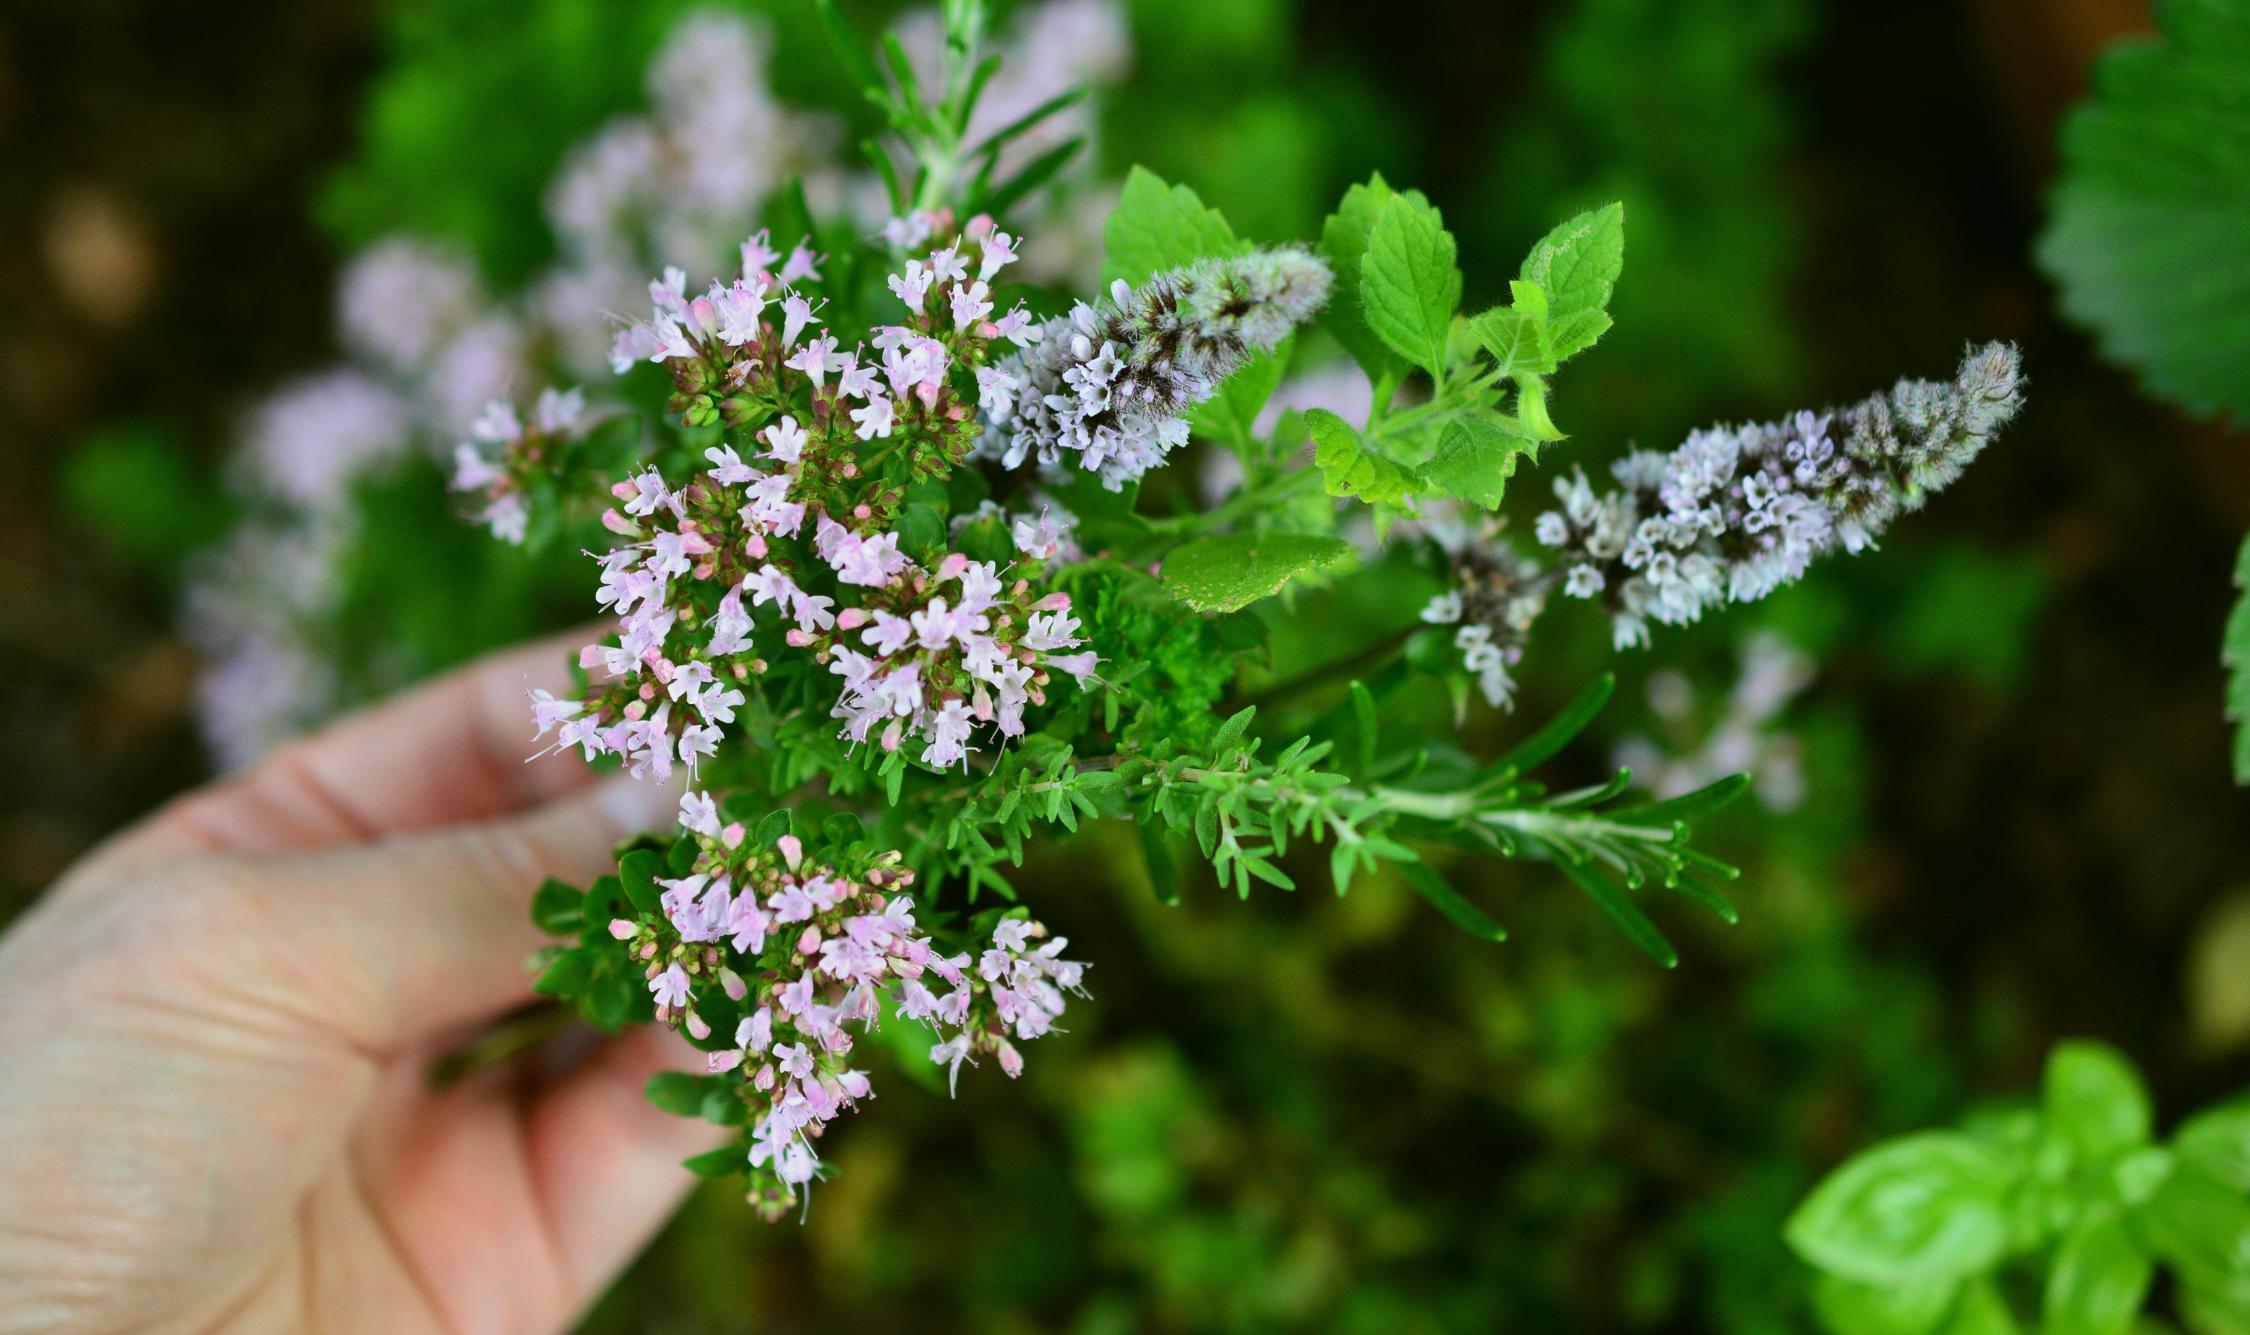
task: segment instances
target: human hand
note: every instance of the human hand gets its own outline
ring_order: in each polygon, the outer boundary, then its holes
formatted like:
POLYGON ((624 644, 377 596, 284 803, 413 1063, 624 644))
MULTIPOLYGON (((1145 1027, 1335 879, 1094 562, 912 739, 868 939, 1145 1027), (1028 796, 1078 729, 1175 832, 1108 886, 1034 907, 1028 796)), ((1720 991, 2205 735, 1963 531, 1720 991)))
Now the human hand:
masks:
POLYGON ((278 751, 245 777, 190 794, 84 859, 0 941, 0 1330, 239 1329, 534 1331, 564 1327, 661 1223, 691 1180, 677 1161, 710 1145, 717 1129, 657 1113, 639 1093, 651 1072, 697 1056, 650 1028, 537 1071, 523 1063, 435 1091, 425 1076, 431 1059, 495 1014, 531 999, 524 960, 542 942, 527 920, 528 897, 546 874, 584 881, 607 871, 613 842, 668 817, 669 792, 629 781, 598 782, 570 756, 524 763, 526 682, 559 687, 563 652, 547 645, 496 657, 278 751))

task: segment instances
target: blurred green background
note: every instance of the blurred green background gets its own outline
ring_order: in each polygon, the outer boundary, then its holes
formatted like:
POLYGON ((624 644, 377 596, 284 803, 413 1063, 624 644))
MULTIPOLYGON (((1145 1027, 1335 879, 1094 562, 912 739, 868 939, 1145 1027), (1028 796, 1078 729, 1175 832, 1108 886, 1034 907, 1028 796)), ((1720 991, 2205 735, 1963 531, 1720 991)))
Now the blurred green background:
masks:
MULTIPOLYGON (((1814 680, 1777 721, 1801 752, 1805 794, 1788 812, 1745 803, 1713 832, 1745 870, 1736 929, 1676 918, 1685 965, 1662 975, 1548 877, 1529 869, 1479 889, 1515 935, 1492 948, 1393 893, 1155 903, 1124 831, 1103 831, 1024 875, 1042 915, 1083 948, 1095 994, 1017 1083, 966 1080, 960 1099, 902 1078, 841 1132, 807 1223, 766 1229, 724 1195, 700 1200, 589 1320, 592 1330, 1801 1330, 1807 1276, 1781 1244, 1779 1221, 1816 1175, 1874 1137, 1952 1117, 1975 1098, 2030 1088, 2056 1035, 2102 1035, 2143 1064, 2166 1120, 2250 1081, 2250 799, 2229 783, 2216 648, 2250 496, 2246 442, 2147 400, 2067 325, 2032 258, 2061 117, 2105 43, 2151 23, 2135 0, 1440 0, 1382 10, 1335 0, 1124 0, 1132 59, 1100 105, 1099 175, 1139 162, 1193 186, 1249 236, 1310 236, 1343 186, 1373 170, 1426 189, 1462 240, 1472 302, 1500 290, 1526 245, 1566 211, 1621 196, 1631 223, 1615 331, 1560 388, 1575 461, 1948 370, 1966 340, 2005 336, 2026 349, 2031 406, 1998 448, 1871 559, 1824 565, 1802 588, 1629 657, 1607 738, 1702 731, 1753 632, 1772 631, 1812 658, 1814 680), (1667 668, 1705 703, 1679 712, 1667 668)), ((503 289, 550 254, 539 195, 566 147, 643 101, 643 68, 684 1, 418 0, 312 6, 87 0, 7 10, 0 48, 0 640, 11 679, 0 750, 0 919, 23 905, 90 843, 208 772, 192 719, 194 656, 173 630, 182 558, 227 522, 222 460, 246 406, 277 381, 334 359, 333 274, 355 247, 402 227, 459 241, 503 289)), ((417 672, 472 650, 493 630, 432 620, 448 567, 402 563, 427 588, 370 616, 417 672)), ((801 4, 742 4, 773 21, 781 98, 842 111, 840 81, 801 4)), ((1522 718, 1538 719, 1606 655, 1598 628, 1544 642, 1522 718)))

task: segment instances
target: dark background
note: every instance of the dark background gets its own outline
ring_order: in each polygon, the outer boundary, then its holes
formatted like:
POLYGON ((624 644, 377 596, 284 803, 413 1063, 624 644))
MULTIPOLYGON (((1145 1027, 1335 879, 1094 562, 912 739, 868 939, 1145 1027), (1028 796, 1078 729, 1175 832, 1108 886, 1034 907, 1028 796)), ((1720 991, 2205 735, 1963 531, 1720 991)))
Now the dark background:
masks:
MULTIPOLYGON (((2026 350, 2031 405, 2006 438, 1916 524, 2034 565, 2041 592, 2005 672, 1902 671, 1873 624, 1836 633, 1807 712, 1851 742, 1852 837, 1832 840, 1819 893, 1848 906, 1853 951, 1879 964, 1838 974, 1843 1008, 1912 1008, 1914 1041, 1954 1059, 1930 1090, 1902 1093, 1867 1074, 1826 1083, 1795 1114, 1801 1153, 1817 1166, 1914 1114, 1950 1114, 1962 1094, 2028 1088, 2050 1038, 2079 1032, 2113 1039, 2145 1066, 2165 1118, 2250 1083, 2245 1039, 2191 982, 2221 914, 2250 895, 2250 797, 2229 784, 2217 649, 2234 550, 2250 520, 2250 451, 2237 433, 2187 422, 2100 362, 2031 261, 2060 117, 2104 43, 2149 25, 2147 5, 2120 0, 1826 5, 1780 76, 1795 118, 1773 187, 1803 226, 1783 298, 1795 336, 1780 402, 1716 393, 1689 421, 1855 397, 1903 372, 1942 374, 1969 337, 2011 337, 2026 350), (1902 992, 1866 990, 1904 971, 1902 992)), ((23 903, 93 841, 199 779, 206 766, 188 716, 192 658, 171 632, 172 586, 106 550, 56 502, 63 460, 87 432, 116 422, 163 421, 207 469, 255 391, 329 356, 334 248, 306 207, 328 170, 353 153, 360 93, 384 54, 371 5, 12 0, 0 10, 0 571, 0 757, 0 915, 23 903)), ((1353 972, 1386 1009, 1293 1007, 1286 968, 1249 1004, 1181 926, 1149 928, 1145 907, 1097 901, 1065 910, 1100 940, 1101 1020, 1054 1063, 1161 1028, 1178 1056, 1127 1055, 1085 1080, 1173 1080, 1171 1061, 1204 1075, 1226 1116, 1265 1129, 1234 1149, 1284 1174, 1294 1154, 1365 1159, 1399 1191, 1473 1219, 1485 1197, 1460 1166, 1508 1165, 1522 1217, 1588 1221, 1584 1239, 1496 1225, 1489 1239, 1408 1246, 1394 1266, 1371 1225, 1344 1249, 1411 1299, 1420 1275, 1499 1264, 1511 1240, 1560 1237, 1557 1248, 1664 1233, 1666 1183, 1697 1182, 1716 1129, 1678 1107, 1711 1081, 1758 1088, 1754 1067, 1698 1072, 1707 1061, 1830 1064, 1832 1038, 1742 1051, 1711 1036, 1759 1007, 1747 959, 1698 942, 1679 976, 1627 984, 1623 1010, 1585 1038, 1638 1094, 1587 1136, 1589 1153, 1618 1136, 1640 1177, 1592 1205, 1538 1175, 1562 1123, 1541 1115, 1555 1039, 1551 1007, 1521 1066, 1489 1070, 1446 1047, 1443 1023, 1409 1067, 1422 1117, 1321 1148, 1286 1134, 1289 1114, 1226 1105, 1233 1082, 1309 1081, 1331 1112, 1340 1086, 1397 1076, 1365 1053, 1440 993, 1470 1016, 1504 1012, 1510 986, 1550 999, 1574 968, 1625 968, 1608 946, 1510 945, 1482 983, 1431 982, 1415 961, 1458 958, 1443 926, 1363 924, 1337 905, 1212 906, 1260 942, 1293 930, 1327 933, 1321 966, 1353 972), (1245 1005, 1326 1045, 1293 1077, 1192 1016, 1245 1005)), ((1350 69, 1455 229, 1475 229, 1509 114, 1537 115, 1517 81, 1559 5, 1468 0, 1389 8, 1318 0, 1298 12, 1298 51, 1313 66, 1350 69)), ((770 1310, 899 1318, 882 1295, 837 1298, 838 1270, 782 1282, 777 1258, 834 1245, 814 1239, 765 1244, 770 1310)), ((1522 1296, 1513 1314, 1595 1311, 1608 1276, 1596 1268, 1522 1296)), ((1164 1290, 1169 1272, 1109 1254, 1040 1263, 1164 1290)), ((1858 570, 1835 574, 1861 611, 1910 594, 1858 570)), ((1617 99, 1632 134, 1679 133, 1659 117, 1630 124, 1635 71, 1617 69, 1617 99)), ((1107 1133, 1075 1092, 1058 1098, 1084 1147, 1107 1133)), ((995 1280, 1026 1313, 1054 1313, 1062 1297, 995 1280)), ((1622 393, 1660 395, 1664 366, 1621 372, 1622 393)), ((1903 581, 1927 571, 1917 535, 1901 537, 1903 581)), ((923 1275, 959 1303, 997 1291, 923 1275)), ((1236 1164, 1200 1189, 1229 1202, 1236 1164)), ((1716 1261, 1677 1284, 1723 1286, 1716 1261)), ((2205 968, 2250 970, 2241 946, 2205 968)), ((960 1146, 931 1129, 914 1151, 960 1146)))

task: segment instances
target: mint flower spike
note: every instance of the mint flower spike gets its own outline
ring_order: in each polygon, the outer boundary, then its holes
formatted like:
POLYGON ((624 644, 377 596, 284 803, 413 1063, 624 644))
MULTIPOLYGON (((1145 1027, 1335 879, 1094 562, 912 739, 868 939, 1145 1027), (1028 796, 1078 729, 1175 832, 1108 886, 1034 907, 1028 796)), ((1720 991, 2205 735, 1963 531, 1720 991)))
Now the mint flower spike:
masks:
POLYGON ((1017 388, 1013 397, 991 405, 982 451, 1014 469, 1029 460, 1055 468, 1068 452, 1114 492, 1158 465, 1189 437, 1187 414, 1255 354, 1270 350, 1324 306, 1333 277, 1325 263, 1307 249, 1290 245, 1236 257, 1208 259, 1156 275, 1136 289, 1118 281, 1106 303, 1076 305, 1069 314, 1046 322, 1039 342, 1001 363, 999 373, 1017 388))
POLYGON ((1902 380, 1892 389, 1826 415, 1802 412, 1778 422, 1701 430, 1668 454, 1637 450, 1612 466, 1621 488, 1598 497, 1580 472, 1555 483, 1560 508, 1539 515, 1534 536, 1555 552, 1565 596, 1603 599, 1611 613, 1617 648, 1645 646, 1649 623, 1691 624, 1714 605, 1755 601, 1802 576, 1812 560, 1839 547, 1853 554, 1871 547, 1896 517, 1919 508, 1931 493, 1951 483, 2020 409, 2024 384, 2019 350, 1997 341, 1968 352, 1951 382, 1902 380))

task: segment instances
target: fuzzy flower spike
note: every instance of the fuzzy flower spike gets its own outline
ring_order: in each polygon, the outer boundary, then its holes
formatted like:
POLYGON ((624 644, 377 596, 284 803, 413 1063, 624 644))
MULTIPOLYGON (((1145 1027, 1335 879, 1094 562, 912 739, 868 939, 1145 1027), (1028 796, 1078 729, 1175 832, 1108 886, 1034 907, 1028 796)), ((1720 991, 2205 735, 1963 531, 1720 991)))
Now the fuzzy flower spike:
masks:
POLYGON ((1011 393, 984 401, 991 428, 984 447, 1012 469, 1030 460, 1053 468, 1069 453, 1113 491, 1164 462, 1189 437, 1187 414, 1254 354, 1271 349, 1322 308, 1331 284, 1331 272, 1320 259, 1301 247, 1282 247, 1238 257, 1209 259, 1155 276, 1137 289, 1116 282, 1107 303, 1080 303, 1067 315, 1046 322, 1036 343, 1001 364, 997 373, 1011 393))
POLYGON ((1719 604, 1753 602, 1800 578, 1816 558, 1838 548, 1853 554, 1872 547, 1890 523, 1957 478, 2021 407, 2023 383, 2019 350, 1998 341, 1969 351, 1951 382, 1903 380, 1891 389, 1830 413, 1800 412, 1781 421, 1699 430, 1670 452, 1634 451, 1611 467, 1619 487, 1599 495, 1579 471, 1555 482, 1559 507, 1539 515, 1534 534, 1556 563, 1547 569, 1506 545, 1496 531, 1445 542, 1457 587, 1428 605, 1424 620, 1457 627, 1456 642, 1489 703, 1505 705, 1513 685, 1508 674, 1551 590, 1605 604, 1617 649, 1646 646, 1650 624, 1688 625, 1719 604))

